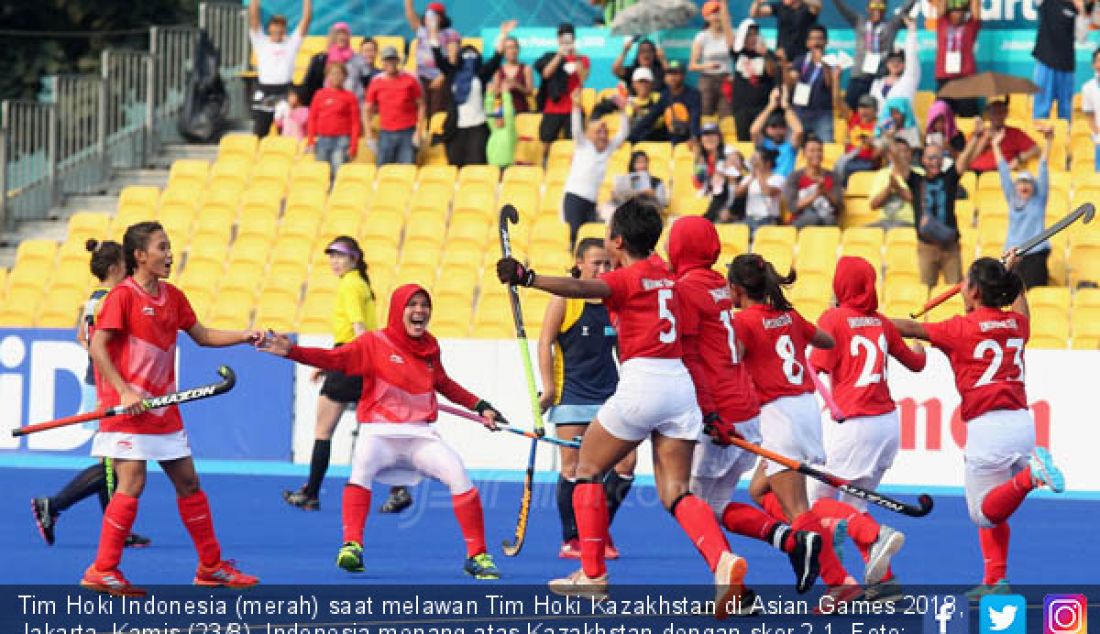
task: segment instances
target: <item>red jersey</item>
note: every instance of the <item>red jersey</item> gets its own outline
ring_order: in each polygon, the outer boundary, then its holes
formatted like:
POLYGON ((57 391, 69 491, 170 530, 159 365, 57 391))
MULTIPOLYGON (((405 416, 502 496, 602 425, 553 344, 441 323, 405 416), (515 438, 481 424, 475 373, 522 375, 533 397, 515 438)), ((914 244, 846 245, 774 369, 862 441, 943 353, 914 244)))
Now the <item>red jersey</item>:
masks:
POLYGON ((379 118, 379 126, 381 130, 393 132, 410 129, 416 126, 418 121, 418 102, 422 97, 422 90, 419 80, 414 76, 403 71, 392 77, 384 73, 377 75, 371 80, 364 98, 365 102, 376 107, 379 118))
MULTIPOLYGON (((149 294, 130 277, 109 292, 102 304, 96 323, 97 330, 112 331, 112 337, 107 347, 109 357, 124 382, 141 397, 160 396, 177 390, 175 372, 177 332, 190 330, 198 321, 184 293, 162 280, 156 295, 149 294)), ((164 434, 179 431, 183 426, 177 406, 173 405, 133 416, 107 417, 100 422, 100 431, 145 434, 164 434)), ((120 396, 113 386, 96 372, 100 407, 112 407, 120 403, 120 396)))
POLYGON ((610 287, 611 295, 602 301, 610 313, 613 324, 618 332, 620 361, 625 362, 632 358, 682 358, 680 334, 680 310, 678 300, 674 293, 674 281, 663 260, 655 254, 644 260, 603 274, 599 277, 610 287))
POLYGON ((732 302, 727 280, 711 268, 719 258, 721 247, 717 232, 712 223, 701 217, 683 217, 673 224, 669 239, 670 262, 678 276, 675 287, 680 305, 680 331, 683 343, 683 359, 692 376, 700 408, 704 414, 717 412, 723 420, 734 423, 746 421, 759 415, 759 403, 747 370, 739 359, 732 302))
POLYGON ((981 307, 966 315, 959 315, 943 322, 924 324, 932 344, 947 354, 956 378, 956 385, 962 399, 961 414, 963 421, 969 421, 987 412, 999 410, 1020 410, 1028 408, 1024 380, 1024 347, 1030 336, 1029 319, 1020 313, 985 307, 981 307))
POLYGON ((350 136, 349 153, 354 156, 358 147, 360 132, 360 111, 355 94, 348 90, 324 87, 317 91, 312 98, 307 123, 308 144, 315 144, 317 136, 328 136, 333 137, 350 136))
POLYGON ((813 393, 815 389, 810 377, 806 376, 807 366, 805 350, 816 331, 815 326, 807 321, 795 310, 779 311, 765 304, 756 304, 739 311, 734 317, 734 325, 744 347, 743 361, 751 376, 762 406, 781 397, 813 393))
MULTIPOLYGON (((1004 130, 1004 137, 1000 146, 1007 163, 1035 147, 1036 143, 1023 131, 1013 126, 1005 125, 1004 130)), ((996 160, 991 147, 987 147, 984 151, 973 159, 970 164, 970 169, 977 171, 997 171, 996 160)))

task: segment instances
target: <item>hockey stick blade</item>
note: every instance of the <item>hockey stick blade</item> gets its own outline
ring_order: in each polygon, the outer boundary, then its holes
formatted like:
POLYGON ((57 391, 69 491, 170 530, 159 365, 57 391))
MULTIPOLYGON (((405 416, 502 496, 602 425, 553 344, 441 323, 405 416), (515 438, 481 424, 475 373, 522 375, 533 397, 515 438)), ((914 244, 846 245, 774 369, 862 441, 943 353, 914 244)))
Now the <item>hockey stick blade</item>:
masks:
POLYGON ((927 494, 918 495, 918 506, 901 502, 875 492, 859 488, 845 482, 836 488, 841 492, 863 500, 891 511, 912 517, 922 517, 928 515, 933 507, 933 499, 927 494))
POLYGON ((530 451, 519 515, 512 541, 505 540, 502 545, 502 550, 505 555, 511 557, 517 556, 524 545, 532 498, 534 470, 534 460, 538 442, 532 440, 530 451))

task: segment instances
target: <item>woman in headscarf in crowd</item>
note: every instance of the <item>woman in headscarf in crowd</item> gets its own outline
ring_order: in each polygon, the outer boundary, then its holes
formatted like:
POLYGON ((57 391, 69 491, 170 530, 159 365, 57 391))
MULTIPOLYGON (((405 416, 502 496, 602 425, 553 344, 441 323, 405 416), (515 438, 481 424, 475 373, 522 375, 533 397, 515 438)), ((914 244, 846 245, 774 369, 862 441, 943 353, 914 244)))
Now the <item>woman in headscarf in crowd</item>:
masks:
POLYGON ((931 106, 928 112, 924 135, 924 145, 939 145, 950 151, 953 157, 957 157, 962 151, 966 144, 965 136, 958 130, 954 113, 948 102, 941 100, 936 100, 931 106))
MULTIPOLYGON (((351 30, 349 24, 341 21, 333 24, 329 31, 326 49, 316 54, 310 59, 304 79, 302 83, 301 96, 303 105, 310 106, 314 94, 325 85, 325 71, 329 64, 338 63, 347 67, 355 55, 355 51, 351 44, 351 30)), ((362 95, 363 91, 360 74, 355 72, 348 72, 342 88, 355 92, 357 96, 362 95)))

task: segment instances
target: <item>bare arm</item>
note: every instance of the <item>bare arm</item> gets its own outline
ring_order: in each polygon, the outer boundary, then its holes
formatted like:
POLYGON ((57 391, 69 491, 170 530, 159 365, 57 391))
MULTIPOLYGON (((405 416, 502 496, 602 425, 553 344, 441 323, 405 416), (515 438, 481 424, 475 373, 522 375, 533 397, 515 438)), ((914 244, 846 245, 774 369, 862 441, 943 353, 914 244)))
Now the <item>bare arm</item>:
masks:
POLYGON ((563 62, 564 58, 558 51, 544 67, 541 74, 543 79, 548 79, 556 72, 563 62))
POLYGON ((607 283, 601 280, 583 280, 570 277, 552 276, 546 276, 535 274, 531 287, 556 295, 560 297, 586 299, 604 299, 611 296, 611 290, 607 283))
POLYGON ((812 346, 819 349, 828 350, 832 349, 835 345, 835 341, 831 335, 820 328, 816 328, 813 336, 810 342, 812 346))
POLYGON ((308 33, 312 18, 312 0, 303 0, 302 7, 302 12, 301 19, 298 25, 297 29, 299 36, 304 38, 308 33))
POLYGON ((421 25, 420 18, 416 11, 413 0, 405 0, 404 7, 406 19, 411 28, 414 32, 418 30, 421 25))
POLYGON ((967 143, 959 157, 958 162, 958 171, 960 174, 968 170, 972 162, 980 153, 979 148, 984 145, 983 140, 985 136, 982 130, 976 129, 967 143))
POLYGON ((870 198, 869 203, 872 209, 881 209, 888 201, 893 188, 893 176, 891 173, 887 186, 872 194, 870 198))
POLYGON ((791 134, 791 142, 796 148, 801 146, 803 138, 804 132, 803 126, 794 109, 787 104, 784 111, 784 115, 786 122, 791 134))
POLYGON ((762 0, 754 0, 750 8, 749 16, 753 18, 759 18, 773 16, 773 11, 771 6, 764 4, 762 0))
POLYGON ((613 62, 612 67, 612 71, 615 76, 626 81, 630 81, 630 79, 624 75, 625 69, 625 59, 627 54, 632 47, 634 39, 628 36, 624 40, 623 48, 613 62))
POLYGON ((774 88, 767 105, 760 113, 753 122, 750 128, 750 139, 755 145, 763 139, 766 122, 768 118, 778 107, 780 99, 779 93, 780 89, 774 88))
POLYGON ((144 408, 141 404, 141 399, 122 378, 109 356, 107 346, 115 335, 115 331, 102 329, 97 329, 93 335, 89 352, 96 369, 100 376, 111 385, 120 396, 120 404, 128 408, 127 413, 134 414, 141 412, 144 408))
POLYGON ((728 3, 724 0, 720 2, 720 15, 722 22, 723 35, 725 40, 727 49, 732 49, 736 38, 728 8, 728 3))
POLYGON ((981 0, 970 0, 969 6, 969 10, 971 19, 979 23, 981 19, 981 0))
POLYGON ((1016 161, 1018 165, 1022 165, 1032 159, 1037 157, 1041 154, 1042 150, 1038 143, 1017 156, 1016 161))
POLYGON ((250 331, 235 331, 212 329, 206 327, 197 321, 187 332, 190 337, 199 345, 205 347, 224 347, 251 342, 256 339, 256 334, 250 331))
POLYGON ((372 124, 375 106, 370 102, 365 102, 363 112, 363 117, 364 121, 363 128, 363 136, 364 140, 368 141, 372 140, 373 130, 372 124))
POLYGON ((907 338, 914 338, 926 341, 930 340, 929 336, 923 325, 919 322, 908 319, 892 319, 891 321, 901 335, 907 338))
POLYGON ((76 340, 85 351, 89 350, 89 342, 87 336, 87 326, 83 315, 78 320, 76 336, 76 340))
POLYGON ((553 347, 564 319, 565 305, 565 299, 554 297, 548 304, 540 333, 538 348, 538 358, 540 374, 542 381, 542 395, 540 399, 540 404, 544 410, 554 403, 556 399, 556 385, 554 368, 553 347))
POLYGON ((261 4, 260 0, 250 0, 248 10, 248 20, 250 33, 251 32, 261 31, 262 27, 261 18, 261 4))
POLYGON ((937 18, 946 18, 946 0, 934 0, 934 9, 936 13, 937 18))

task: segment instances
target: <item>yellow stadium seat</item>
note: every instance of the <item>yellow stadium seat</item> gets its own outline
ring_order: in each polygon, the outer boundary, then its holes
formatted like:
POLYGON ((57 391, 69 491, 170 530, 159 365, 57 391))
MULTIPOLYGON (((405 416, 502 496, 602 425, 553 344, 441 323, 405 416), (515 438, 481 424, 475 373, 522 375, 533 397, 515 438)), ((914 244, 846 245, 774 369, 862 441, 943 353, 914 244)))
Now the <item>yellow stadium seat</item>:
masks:
POLYGON ((172 163, 169 171, 168 188, 181 184, 199 188, 204 188, 209 174, 210 166, 208 161, 197 159, 178 159, 172 163))
POLYGON ((8 272, 7 268, 0 266, 0 299, 2 299, 6 288, 6 284, 8 272))
POLYGON ((312 244, 297 237, 280 238, 275 241, 271 250, 271 261, 272 265, 279 263, 290 263, 300 265, 304 267, 307 266, 311 259, 313 248, 312 244))
POLYGON ((119 200, 119 208, 126 206, 141 206, 155 208, 159 202, 160 196, 160 189, 153 186, 127 186, 121 190, 119 200))
POLYGON ((367 198, 366 193, 360 185, 348 186, 340 190, 334 190, 328 199, 326 216, 334 214, 343 215, 352 214, 358 216, 361 222, 366 209, 366 202, 367 198))
POLYGON ((604 241, 607 230, 607 225, 602 222, 589 222, 581 225, 578 231, 576 239, 577 243, 585 239, 596 239, 604 241))
POLYGON ((146 207, 129 206, 125 207, 121 207, 112 220, 108 238, 109 237, 121 242, 123 236, 128 227, 141 222, 151 221, 155 220, 156 212, 155 207, 146 207))
POLYGON ((212 289, 217 288, 224 274, 225 267, 220 260, 193 260, 189 258, 183 268, 178 284, 185 290, 200 288, 212 289))
POLYGON ((307 212, 318 217, 322 215, 327 199, 327 187, 322 187, 310 184, 305 184, 290 190, 287 199, 284 214, 299 213, 307 212))
POLYGON ((405 223, 405 218, 403 210, 388 208, 376 208, 367 213, 363 228, 364 235, 379 236, 389 236, 395 243, 400 241, 401 233, 405 223))
POLYGON ((54 271, 49 287, 51 293, 55 291, 75 291, 83 295, 96 281, 94 277, 90 272, 88 262, 79 262, 75 260, 61 263, 54 271))
POLYGON ((40 291, 48 286, 48 281, 53 273, 54 263, 35 259, 18 262, 8 275, 8 291, 23 289, 34 289, 40 291))
POLYGON ((323 240, 330 240, 340 235, 354 236, 358 235, 362 224, 362 214, 350 209, 339 208, 329 210, 321 224, 320 233, 323 240))
POLYGON ((1034 308, 1039 307, 1060 312, 1064 316, 1068 317, 1071 303, 1071 296, 1069 288, 1048 286, 1046 287, 1036 287, 1027 291, 1027 299, 1029 306, 1034 308))
POLYGON ((876 271, 881 271, 882 267, 882 252, 880 246, 857 242, 842 245, 841 250, 842 255, 862 258, 871 264, 876 271))
POLYGON ((218 186, 208 185, 204 193, 203 204, 221 204, 231 207, 235 210, 239 207, 244 190, 244 184, 240 182, 236 183, 224 183, 218 186))
POLYGON ((556 218, 539 218, 534 223, 531 230, 529 242, 529 248, 533 253, 544 249, 568 251, 569 243, 569 225, 556 218))
POLYGON ((458 172, 458 185, 460 189, 473 184, 481 184, 493 188, 495 188, 500 179, 500 169, 492 165, 466 165, 458 172))
POLYGON ((716 225, 717 230, 722 247, 722 253, 734 255, 748 252, 749 248, 749 231, 747 225, 739 223, 725 223, 716 225))
POLYGON ((437 182, 433 182, 420 185, 414 193, 409 204, 410 211, 425 210, 430 210, 436 213, 441 217, 445 217, 453 194, 453 187, 437 182))
POLYGON ((479 182, 467 182, 460 184, 455 196, 454 205, 455 209, 468 207, 484 209, 495 217, 496 212, 494 208, 496 203, 495 184, 491 185, 479 182))
MULTIPOLYGON (((941 321, 963 313, 964 311, 964 305, 960 294, 955 294, 952 298, 935 308, 929 311, 925 316, 925 320, 931 322, 941 321)), ((950 288, 950 285, 940 284, 932 289, 929 294, 929 298, 936 297, 950 288)))
POLYGON ((274 193, 281 199, 286 192, 287 180, 291 165, 290 159, 280 156, 270 156, 272 157, 261 158, 255 165, 249 184, 250 189, 263 189, 274 193))
POLYGON ((753 252, 759 255, 772 264, 780 275, 784 275, 792 268, 793 256, 791 245, 773 241, 769 242, 757 243, 753 245, 753 252))
POLYGON ((913 273, 918 272, 917 253, 917 247, 914 245, 907 245, 900 243, 895 243, 887 246, 885 250, 884 263, 887 271, 913 273))
POLYGON ((1072 345, 1073 349, 1097 349, 1100 338, 1100 308, 1094 307, 1079 307, 1074 310, 1071 316, 1071 326, 1073 338, 1072 345))
POLYGON ((194 217, 194 229, 195 235, 204 235, 208 234, 221 235, 230 233, 236 220, 236 209, 221 205, 204 206, 194 217))
POLYGON ((218 286, 219 292, 226 290, 253 292, 259 287, 264 277, 264 265, 254 261, 236 261, 230 265, 220 278, 218 286))
POLYGON ((293 212, 287 212, 280 221, 278 234, 281 239, 297 238, 311 245, 316 238, 319 230, 321 216, 312 210, 300 208, 293 212))
POLYGON ((412 195, 412 187, 411 183, 399 183, 391 180, 386 182, 381 181, 377 184, 374 196, 370 202, 369 207, 373 208, 381 206, 400 209, 403 213, 412 195))
POLYGON ((376 186, 380 187, 385 184, 395 184, 412 190, 412 186, 416 179, 417 169, 416 165, 394 164, 388 164, 380 167, 377 171, 376 180, 376 186))
POLYGON ((192 206, 173 203, 162 208, 157 219, 177 248, 184 246, 189 243, 196 216, 196 211, 192 206))
POLYGON ((346 163, 339 168, 335 184, 337 188, 345 184, 359 184, 365 186, 369 189, 373 189, 377 167, 373 164, 346 163))
POLYGON ((883 244, 884 237, 884 233, 882 229, 871 227, 853 227, 845 230, 842 235, 841 240, 842 250, 853 245, 865 245, 878 248, 883 244))
POLYGON ((1030 324, 1032 336, 1043 335, 1059 338, 1064 341, 1069 340, 1070 330, 1070 321, 1068 312, 1053 306, 1039 305, 1030 308, 1031 315, 1030 324))
POLYGON ((446 276, 456 275, 461 276, 467 273, 473 274, 475 278, 471 287, 476 284, 476 275, 481 271, 483 261, 488 257, 496 257, 496 253, 484 248, 475 248, 469 244, 451 245, 446 243, 440 261, 440 270, 446 276))
POLYGON ((530 264, 539 270, 552 275, 566 275, 574 264, 575 260, 567 250, 563 249, 551 249, 534 251, 530 253, 530 264))
POLYGON ((488 239, 490 235, 490 223, 476 218, 466 220, 453 221, 448 229, 446 242, 448 247, 459 247, 464 245, 489 251, 491 246, 488 239))
POLYGON ((159 205, 161 207, 174 204, 181 205, 188 205, 197 208, 204 199, 205 186, 198 186, 185 182, 177 185, 171 185, 165 189, 162 193, 159 205))
POLYGON ((445 186, 452 189, 458 177, 458 172, 457 168, 451 165, 429 165, 421 168, 418 174, 418 184, 422 187, 428 184, 436 184, 445 186))
MULTIPOLYGON (((82 267, 86 270, 89 264, 91 255, 86 248, 86 241, 76 240, 67 240, 58 248, 57 257, 57 266, 63 267, 75 264, 82 267)), ((3 289, 3 280, 0 280, 0 289, 3 289)))
POLYGON ((108 235, 110 220, 110 215, 106 213, 85 211, 80 211, 73 214, 68 220, 67 240, 75 240, 82 243, 91 238, 99 240, 105 239, 108 235))
POLYGON ((58 248, 58 244, 55 240, 39 239, 28 239, 20 242, 17 247, 16 254, 16 265, 38 262, 52 267, 52 265, 56 257, 58 248))
POLYGON ((292 137, 276 136, 268 136, 259 141, 259 159, 262 161, 269 158, 276 157, 280 157, 289 161, 297 157, 299 150, 299 140, 292 137))
POLYGON ((39 288, 30 288, 10 289, 5 296, 4 301, 0 306, 0 327, 30 327, 34 325, 34 321, 40 303, 43 298, 43 292, 40 286, 39 288))
POLYGON ((435 217, 430 215, 413 215, 406 225, 403 250, 423 248, 431 248, 437 251, 443 242, 442 226, 433 222, 435 217))
POLYGON ((332 334, 332 304, 334 297, 330 295, 321 295, 312 300, 309 295, 301 306, 297 323, 298 332, 304 334, 332 334))
POLYGON ((411 264, 399 267, 396 275, 395 282, 400 285, 412 283, 418 284, 426 288, 430 291, 434 286, 437 274, 437 266, 433 264, 411 264))
POLYGON ((531 223, 538 213, 539 201, 537 186, 530 186, 525 183, 508 183, 503 186, 499 200, 499 205, 509 204, 513 205, 519 214, 521 223, 531 223))
POLYGON ((918 270, 901 269, 888 267, 885 274, 882 278, 882 284, 887 286, 920 284, 920 276, 918 270))
POLYGON ((63 328, 67 329, 75 327, 80 316, 86 296, 83 289, 52 289, 49 293, 45 295, 41 303, 35 323, 38 328, 63 328))
POLYGON ((1069 274, 1069 279, 1071 286, 1075 286, 1084 281, 1096 283, 1100 283, 1100 248, 1088 246, 1076 246, 1071 248, 1067 262, 1069 274))
POLYGON ((798 234, 796 245, 800 256, 806 251, 821 251, 834 256, 840 241, 841 231, 836 227, 826 227, 810 226, 802 229, 798 234))
POLYGON ((505 168, 501 181, 504 186, 512 184, 523 184, 537 188, 542 183, 543 177, 543 170, 539 167, 528 165, 513 165, 505 168))
POLYGON ((273 262, 269 268, 263 287, 268 288, 276 285, 296 293, 298 293, 305 282, 308 274, 308 262, 303 260, 286 260, 273 262))
POLYGON ((1081 308, 1100 308, 1100 289, 1096 288, 1081 288, 1074 291, 1072 305, 1074 310, 1081 308))
POLYGON ((238 239, 245 236, 273 239, 278 230, 279 222, 277 210, 263 210, 257 208, 251 213, 242 213, 238 225, 238 239))
POLYGON ((211 166, 208 186, 210 191, 230 186, 242 187, 247 183, 254 162, 251 157, 247 159, 237 156, 233 156, 225 158, 220 158, 211 166))
POLYGON ((230 232, 215 226, 204 228, 200 226, 196 228, 195 236, 190 245, 188 255, 189 259, 200 259, 224 262, 227 254, 230 237, 230 232), (200 233, 204 229, 209 232, 200 233))
POLYGON ((876 178, 876 172, 872 171, 862 171, 852 173, 845 189, 845 195, 850 196, 869 197, 871 193, 871 189, 876 178))
POLYGON ((300 187, 319 187, 327 191, 330 185, 330 176, 331 168, 329 162, 302 160, 291 168, 289 184, 291 192, 300 187))
POLYGON ((793 249, 796 241, 796 229, 792 226, 764 225, 757 230, 753 239, 753 250, 756 250, 757 245, 775 244, 784 246, 788 249, 793 249))
POLYGON ((258 140, 255 135, 244 133, 232 133, 224 136, 220 139, 218 149, 218 160, 231 156, 239 157, 250 161, 254 156, 258 146, 258 140))
POLYGON ((281 333, 296 329, 299 304, 299 297, 296 292, 279 288, 265 288, 261 293, 256 306, 256 329, 271 329, 281 333))
POLYGON ((214 328, 233 329, 245 329, 249 327, 252 321, 251 316, 254 303, 254 296, 250 293, 239 291, 218 292, 209 313, 209 325, 214 328))

